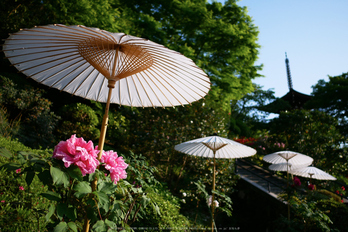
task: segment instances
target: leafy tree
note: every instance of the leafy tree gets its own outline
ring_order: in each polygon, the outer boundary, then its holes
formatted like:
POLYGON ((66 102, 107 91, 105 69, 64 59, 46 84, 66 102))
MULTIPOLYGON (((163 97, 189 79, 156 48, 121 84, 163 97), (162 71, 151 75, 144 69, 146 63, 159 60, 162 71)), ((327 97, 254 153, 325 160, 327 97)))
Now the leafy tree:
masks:
POLYGON ((275 98, 274 91, 270 90, 262 90, 261 86, 254 85, 254 91, 245 95, 244 97, 239 100, 231 100, 231 115, 229 125, 229 138, 241 137, 245 137, 256 136, 257 131, 260 130, 265 129, 267 124, 267 119, 266 119, 269 114, 270 113, 258 110, 263 107, 275 98))
POLYGON ((270 132, 272 136, 267 138, 269 143, 284 143, 285 145, 283 149, 279 148, 279 150, 287 149, 305 154, 311 156, 314 160, 313 164, 323 169, 332 174, 346 173, 347 169, 345 164, 348 160, 347 149, 340 147, 345 138, 342 136, 337 128, 338 120, 323 112, 319 111, 296 110, 294 111, 281 113, 278 118, 272 119, 270 123, 270 132))
MULTIPOLYGON (((122 18, 127 20, 125 27, 121 28, 124 32, 138 36, 150 39, 179 52, 192 59, 210 76, 213 85, 208 97, 206 98, 220 101, 225 110, 229 110, 229 99, 240 99, 246 93, 251 92, 253 88, 251 80, 259 76, 257 72, 261 67, 253 65, 257 58, 259 45, 256 44, 258 32, 251 19, 246 12, 246 8, 239 7, 235 0, 227 0, 224 5, 218 2, 208 3, 204 0, 187 0, 183 1, 173 0, 169 1, 153 0, 145 0, 140 2, 135 0, 117 0, 113 6, 119 10, 122 18)), ((207 104, 213 107, 217 103, 208 100, 207 104)))
POLYGON ((17 128, 19 123, 18 132, 12 136, 16 137, 23 143, 34 148, 38 148, 40 146, 46 147, 51 146, 55 143, 55 137, 53 134, 54 129, 60 117, 51 112, 50 110, 52 102, 47 99, 42 97, 43 93, 42 90, 33 88, 29 85, 25 85, 20 88, 10 79, 0 75, 0 83, 2 87, 0 90, 0 105, 7 113, 6 120, 4 117, 4 123, 7 120, 13 121, 13 126, 17 128))
POLYGON ((75 134, 79 137, 83 137, 87 140, 95 140, 99 138, 100 132, 97 126, 99 122, 98 117, 93 109, 89 106, 84 104, 78 103, 72 103, 74 104, 69 104, 62 107, 60 111, 61 116, 65 119, 61 123, 57 128, 57 132, 60 140, 64 140, 69 137, 73 134, 75 134))
POLYGON ((307 108, 312 108, 320 110, 325 112, 334 117, 338 119, 340 132, 347 137, 348 135, 348 122, 347 118, 348 114, 348 98, 347 94, 348 88, 348 73, 343 73, 342 75, 336 76, 329 76, 329 81, 319 80, 317 84, 313 86, 313 97, 306 105, 307 108))

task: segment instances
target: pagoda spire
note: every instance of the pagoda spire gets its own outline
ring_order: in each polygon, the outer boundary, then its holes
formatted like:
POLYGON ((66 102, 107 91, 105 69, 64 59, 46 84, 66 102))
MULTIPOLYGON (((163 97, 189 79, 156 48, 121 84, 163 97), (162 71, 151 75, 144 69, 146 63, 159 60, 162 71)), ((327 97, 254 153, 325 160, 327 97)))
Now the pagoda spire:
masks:
POLYGON ((285 58, 286 68, 287 74, 288 84, 289 90, 292 90, 293 88, 291 76, 289 63, 289 59, 287 58, 287 54, 285 51, 286 60, 285 58))

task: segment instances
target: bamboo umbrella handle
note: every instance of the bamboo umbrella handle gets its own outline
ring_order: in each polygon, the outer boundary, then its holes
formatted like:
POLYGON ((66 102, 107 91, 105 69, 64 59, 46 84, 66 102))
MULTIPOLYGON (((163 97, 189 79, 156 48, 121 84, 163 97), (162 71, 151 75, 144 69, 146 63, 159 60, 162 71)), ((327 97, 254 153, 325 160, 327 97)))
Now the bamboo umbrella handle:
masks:
MULTIPOLYGON (((99 151, 98 158, 99 162, 101 159, 104 146, 106 133, 108 122, 108 117, 110 102, 112 91, 115 85, 115 81, 109 80, 109 85, 108 83, 109 90, 108 97, 107 101, 104 115, 103 119, 102 124, 100 135, 98 146, 99 151)), ((84 225, 83 232, 88 232, 89 230, 90 225, 90 221, 87 216, 87 214, 86 213, 84 225)), ((91 185, 92 189, 92 191, 95 191, 97 186, 97 178, 95 178, 92 183, 91 185)))

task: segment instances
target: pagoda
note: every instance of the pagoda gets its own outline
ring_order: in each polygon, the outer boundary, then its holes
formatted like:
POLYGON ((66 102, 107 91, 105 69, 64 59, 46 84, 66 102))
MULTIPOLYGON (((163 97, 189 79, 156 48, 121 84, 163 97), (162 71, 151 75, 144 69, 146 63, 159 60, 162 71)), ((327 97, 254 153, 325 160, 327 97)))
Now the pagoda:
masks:
POLYGON ((272 113, 279 113, 283 111, 288 111, 298 109, 303 109, 305 103, 311 99, 311 96, 299 92, 293 89, 293 87, 290 69, 289 60, 287 57, 287 53, 285 53, 286 60, 285 58, 285 60, 287 77, 289 92, 280 98, 277 98, 276 100, 269 104, 263 107, 260 107, 259 110, 260 110, 272 113))

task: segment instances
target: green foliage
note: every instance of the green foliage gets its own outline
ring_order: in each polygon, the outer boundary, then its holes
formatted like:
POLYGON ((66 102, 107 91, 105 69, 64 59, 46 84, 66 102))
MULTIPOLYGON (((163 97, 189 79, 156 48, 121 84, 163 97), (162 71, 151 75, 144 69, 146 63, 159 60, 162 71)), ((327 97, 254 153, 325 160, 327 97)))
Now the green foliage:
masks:
POLYGON ((340 146, 344 140, 344 137, 342 136, 337 128, 338 120, 323 112, 317 111, 295 110, 296 111, 280 113, 279 118, 272 119, 270 124, 271 126, 270 132, 272 136, 265 139, 268 140, 264 146, 267 150, 263 151, 267 154, 271 153, 272 146, 266 146, 269 144, 285 143, 284 149, 278 148, 278 151, 281 150, 287 149, 305 154, 311 156, 314 160, 313 164, 318 167, 332 174, 345 173, 347 169, 344 164, 347 162, 348 158, 347 150, 340 146))
POLYGON ((52 151, 33 150, 24 146, 18 142, 0 138, 0 159, 2 166, 0 170, 3 177, 0 183, 1 201, 1 212, 0 221, 10 229, 15 228, 28 231, 78 231, 82 229, 84 218, 86 213, 91 220, 91 231, 101 231, 114 230, 118 227, 124 227, 128 232, 133 222, 138 226, 147 226, 149 221, 151 221, 150 227, 167 228, 177 228, 190 225, 188 219, 179 213, 180 206, 177 199, 156 180, 154 176, 156 169, 148 165, 144 157, 130 153, 127 159, 129 165, 127 181, 119 181, 117 185, 113 184, 109 176, 105 176, 102 169, 97 171, 94 175, 89 174, 83 177, 77 165, 65 168, 62 162, 50 158, 52 151), (90 183, 95 177, 98 177, 98 184, 96 190, 92 190, 90 183), (23 190, 17 189, 24 186, 23 190))
POLYGON ((329 76, 329 81, 319 80, 317 84, 313 86, 313 96, 311 100, 306 103, 306 107, 310 109, 317 109, 325 112, 334 117, 338 120, 339 124, 339 128, 342 134, 347 137, 348 133, 348 123, 347 119, 348 113, 348 99, 347 95, 348 87, 348 73, 343 73, 342 75, 336 76, 329 76))
POLYGON ((137 223, 131 226, 137 228, 144 227, 155 228, 159 231, 165 231, 169 229, 169 227, 171 231, 181 231, 185 229, 190 228, 190 221, 184 216, 180 212, 180 206, 178 198, 174 197, 169 191, 162 187, 158 187, 155 192, 148 193, 148 195, 157 205, 159 209, 153 208, 147 208, 146 213, 146 217, 145 217, 137 223), (155 211, 158 210, 158 212, 155 211))
POLYGON ((0 76, 0 83, 2 87, 0 91, 0 104, 7 113, 3 116, 7 117, 4 122, 11 120, 14 122, 14 128, 19 126, 18 132, 14 134, 20 141, 26 145, 36 148, 40 146, 45 147, 52 146, 55 142, 55 138, 53 134, 53 131, 59 119, 54 113, 49 110, 52 104, 49 100, 42 97, 43 91, 38 89, 34 89, 28 85, 19 87, 10 79, 4 76, 0 76), (21 118, 20 124, 17 120, 21 118))
POLYGON ((186 158, 174 150, 175 145, 188 140, 217 133, 221 136, 225 136, 226 132, 225 128, 227 117, 227 112, 213 110, 200 101, 188 106, 162 109, 156 108, 157 109, 148 108, 142 109, 126 107, 121 107, 119 111, 126 122, 121 123, 119 127, 113 126, 107 130, 107 142, 114 145, 116 149, 122 152, 126 152, 130 150, 137 154, 143 154, 148 160, 151 165, 155 165, 158 169, 159 175, 163 177, 163 181, 167 182, 171 189, 175 185, 176 179, 181 177, 184 171, 182 167, 186 159, 190 160, 190 158, 186 158))
POLYGON ((17 134, 20 127, 20 120, 18 119, 9 120, 9 115, 5 107, 1 107, 0 110, 0 136, 6 137, 9 138, 17 134))
POLYGON ((97 129, 99 121, 98 117, 95 111, 90 106, 80 103, 74 103, 63 106, 60 110, 60 115, 62 118, 61 124, 57 127, 57 131, 59 139, 63 139, 68 137, 76 133, 77 137, 81 137, 85 138, 89 140, 95 140, 99 138, 101 130, 97 129))
POLYGON ((245 94, 253 90, 251 80, 260 75, 256 73, 262 67, 254 66, 258 53, 259 46, 256 42, 258 33, 257 29, 252 23, 252 19, 247 15, 246 8, 239 7, 235 0, 226 1, 224 5, 218 2, 208 3, 204 0, 195 1, 191 0, 187 1, 181 1, 173 0, 169 1, 153 0, 145 0, 140 2, 135 0, 119 0, 114 3, 113 7, 117 8, 120 13, 119 17, 127 22, 120 29, 126 33, 142 37, 147 38, 179 52, 192 59, 209 75, 213 84, 211 90, 207 99, 211 99, 206 104, 215 109, 215 101, 219 101, 223 106, 225 110, 229 110, 229 101, 232 99, 239 99, 245 94))

